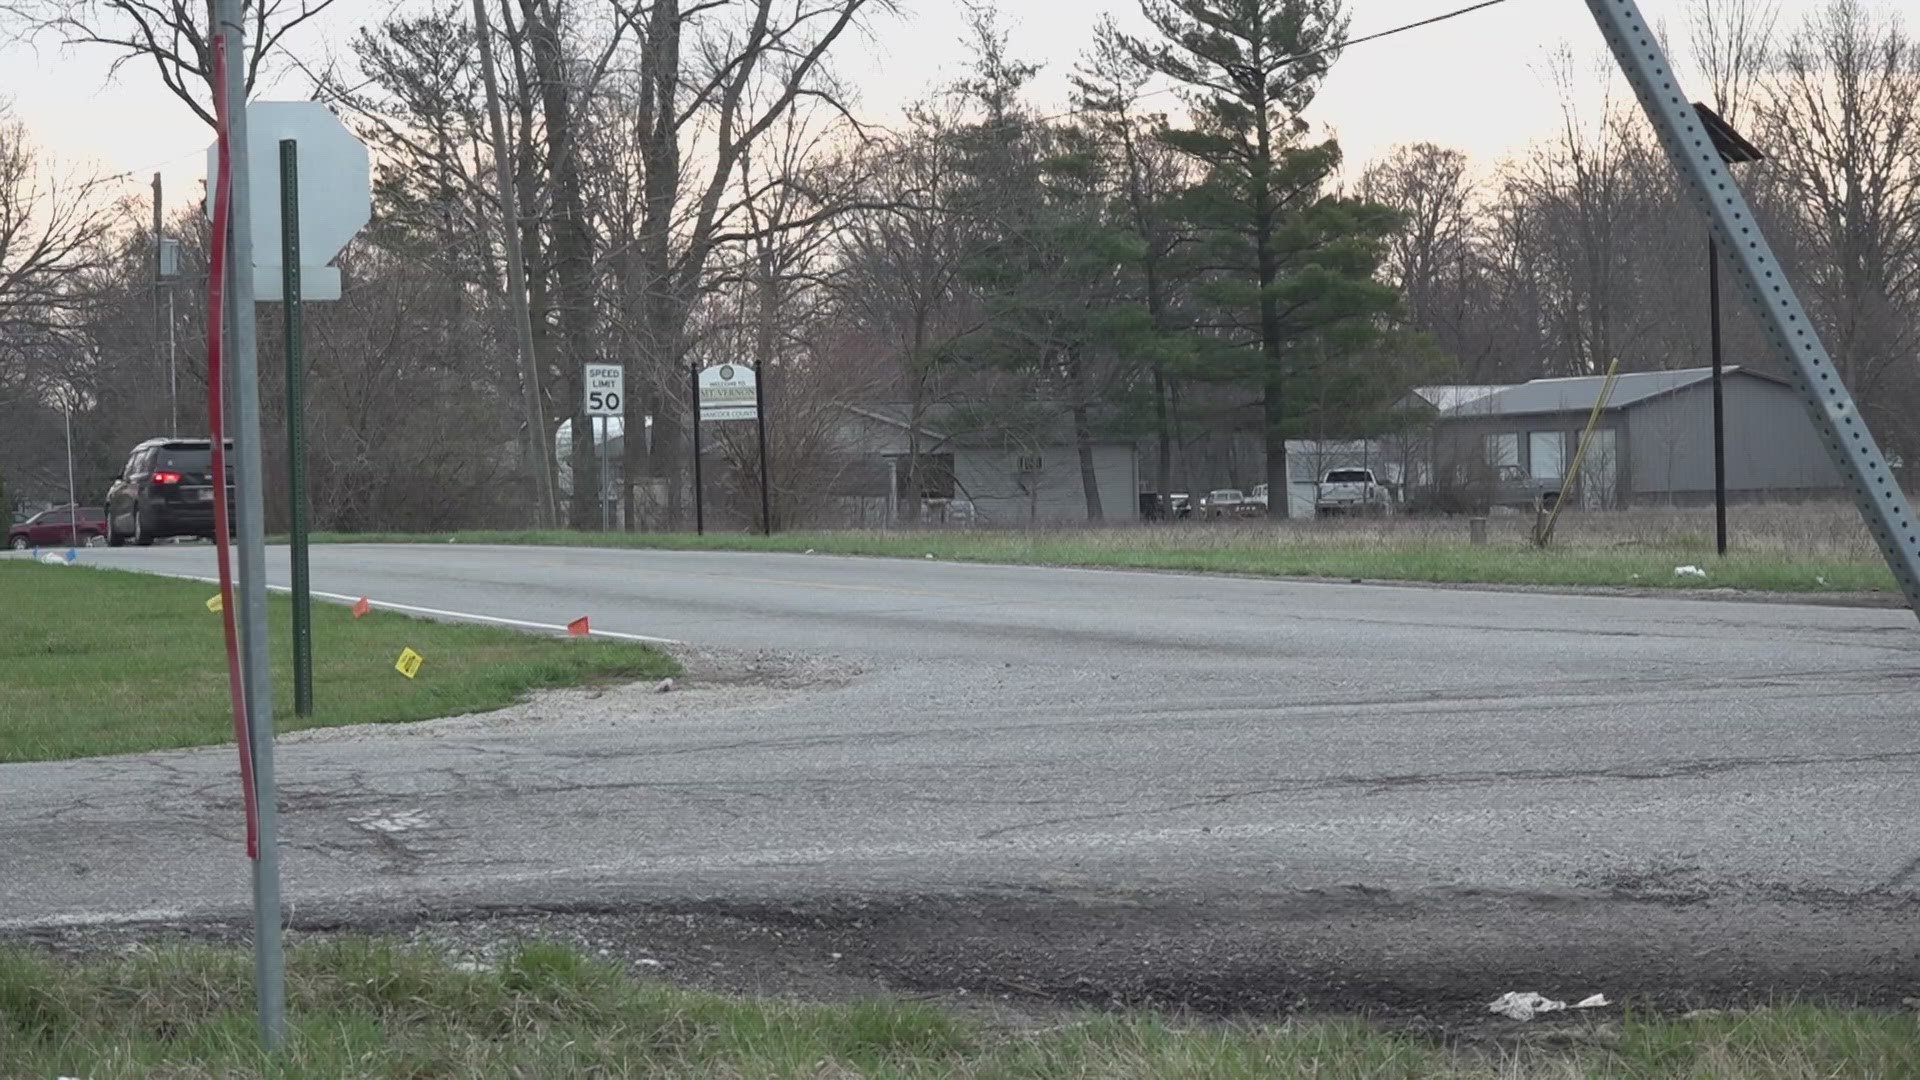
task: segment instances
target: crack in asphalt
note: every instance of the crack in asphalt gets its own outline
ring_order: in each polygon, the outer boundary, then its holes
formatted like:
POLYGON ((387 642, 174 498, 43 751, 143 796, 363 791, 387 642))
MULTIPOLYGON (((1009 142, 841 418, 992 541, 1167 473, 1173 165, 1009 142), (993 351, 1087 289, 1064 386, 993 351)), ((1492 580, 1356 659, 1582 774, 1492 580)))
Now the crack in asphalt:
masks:
MULTIPOLYGON (((1065 816, 1005 826, 977 834, 976 840, 991 840, 1061 825, 1176 813, 1269 796, 1357 788, 1372 794, 1403 788, 1436 787, 1462 787, 1514 781, 1548 782, 1582 780, 1657 781, 1694 778, 1756 769, 1887 763, 1920 759, 1919 750, 1848 756, 1783 756, 1736 758, 1671 765, 1617 766, 1599 769, 1519 769, 1383 775, 1375 776, 1349 775, 1285 782, 1280 784, 1216 794, 1158 807, 1136 808, 1103 813, 1065 816)), ((1916 858, 1896 880, 1920 871, 1920 858, 1916 858)))

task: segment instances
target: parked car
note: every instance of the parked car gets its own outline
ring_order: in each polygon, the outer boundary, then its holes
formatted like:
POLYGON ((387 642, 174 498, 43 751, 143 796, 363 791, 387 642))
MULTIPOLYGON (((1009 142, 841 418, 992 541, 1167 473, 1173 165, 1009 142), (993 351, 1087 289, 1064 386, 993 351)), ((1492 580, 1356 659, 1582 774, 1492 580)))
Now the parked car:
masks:
POLYGON ((1194 512, 1194 505, 1190 493, 1179 492, 1169 495, 1169 514, 1175 520, 1192 518, 1194 512))
POLYGON ((1217 489, 1208 493, 1201 501, 1200 514, 1203 518, 1220 518, 1240 515, 1246 501, 1244 493, 1238 489, 1217 489))
POLYGON ((1269 484, 1260 484, 1251 489, 1243 506, 1243 512, 1248 516, 1263 516, 1270 512, 1269 495, 1269 484))
POLYGON ((1541 479, 1533 477, 1519 466, 1507 465, 1496 469, 1490 502, 1496 506, 1532 509, 1536 507, 1551 509, 1558 502, 1563 484, 1562 478, 1541 479))
POLYGON ((15 551, 38 547, 63 547, 78 543, 91 546, 104 542, 107 528, 104 510, 96 507, 74 508, 63 506, 44 511, 10 527, 7 536, 7 545, 15 551))
MULTIPOLYGON (((144 547, 157 539, 179 536, 197 536, 212 540, 214 531, 211 440, 157 438, 144 441, 133 449, 123 470, 110 488, 107 498, 107 543, 117 547, 129 541, 144 547)), ((230 463, 226 480, 229 502, 233 494, 230 463)))
POLYGON ((1391 510, 1391 495, 1388 489, 1379 483, 1369 468, 1335 468, 1327 471, 1316 486, 1316 516, 1323 517, 1355 513, 1384 514, 1391 510))

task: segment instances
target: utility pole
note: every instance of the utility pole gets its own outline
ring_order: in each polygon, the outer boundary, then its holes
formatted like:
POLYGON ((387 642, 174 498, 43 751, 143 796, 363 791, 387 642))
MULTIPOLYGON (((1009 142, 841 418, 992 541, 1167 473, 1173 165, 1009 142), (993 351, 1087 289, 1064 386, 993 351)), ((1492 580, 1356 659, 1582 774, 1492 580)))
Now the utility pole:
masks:
POLYGON ((542 527, 557 527, 558 513, 553 488, 552 437, 546 429, 539 377, 539 361, 535 355, 521 243, 516 189, 509 164, 510 154, 502 114, 494 56, 484 0, 473 0, 472 4, 495 159, 508 277, 508 297, 522 370, 524 417, 534 455, 536 494, 540 504, 539 516, 542 527))
POLYGON ((265 1047, 280 1047, 286 1036, 276 792, 273 759, 274 739, 264 557, 264 502, 250 173, 246 97, 247 0, 213 0, 215 33, 225 50, 225 84, 214 89, 225 99, 230 163, 228 200, 229 220, 225 330, 231 359, 238 512, 237 626, 241 650, 243 693, 257 804, 258 850, 252 866, 255 919, 255 968, 258 1022, 265 1047))

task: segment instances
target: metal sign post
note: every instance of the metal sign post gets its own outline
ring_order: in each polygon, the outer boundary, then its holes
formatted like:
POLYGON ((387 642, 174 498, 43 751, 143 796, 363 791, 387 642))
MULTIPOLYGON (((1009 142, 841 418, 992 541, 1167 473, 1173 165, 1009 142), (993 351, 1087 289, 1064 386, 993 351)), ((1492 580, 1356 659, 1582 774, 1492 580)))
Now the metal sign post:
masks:
POLYGON ((770 537, 773 532, 773 522, 771 514, 770 487, 770 476, 768 470, 768 454, 765 403, 765 379, 757 377, 762 373, 756 372, 755 408, 759 456, 759 472, 763 534, 770 537))
MULTIPOLYGON (((371 216, 370 173, 367 150, 323 104, 311 101, 246 103, 246 0, 213 0, 216 56, 223 56, 224 78, 217 88, 226 122, 228 235, 222 328, 223 353, 230 358, 237 534, 235 625, 239 644, 240 686, 252 772, 257 850, 252 864, 257 1008, 262 1044, 279 1047, 286 1035, 272 696, 267 623, 264 510, 256 303, 263 300, 309 301, 338 299, 341 288, 339 269, 328 265, 371 216), (273 146, 292 140, 305 148, 310 168, 283 175, 274 155, 252 156, 249 145, 254 137, 273 146), (295 218, 295 245, 286 245, 283 230, 288 212, 295 218)), ((219 141, 208 150, 208 212, 219 202, 219 141)), ((298 414, 298 377, 289 381, 289 421, 298 414)), ((298 326, 298 310, 290 310, 290 329, 298 326)), ((306 593, 296 588, 296 606, 306 593)))
POLYGON ((1716 544, 1717 555, 1724 557, 1728 552, 1724 404, 1724 374, 1722 340, 1720 265, 1717 241, 1709 229, 1708 243, 1710 330, 1710 362, 1712 374, 1712 433, 1714 457, 1716 544))
POLYGON ((255 302, 253 177, 249 155, 249 128, 245 86, 247 26, 245 0, 216 0, 217 30, 227 56, 224 85, 216 89, 224 97, 229 120, 228 145, 232 166, 227 200, 231 215, 225 327, 232 375, 238 532, 237 617, 243 692, 257 808, 258 852, 252 864, 257 1019, 263 1044, 270 1049, 283 1045, 286 1033, 276 794, 264 552, 262 461, 255 302))
POLYGON ((298 145, 295 139, 282 139, 279 144, 284 347, 285 354, 290 526, 290 551, 293 618, 292 637, 295 714, 301 718, 313 715, 311 600, 309 570, 304 417, 304 357, 303 353, 298 182, 298 145))
POLYGON ((616 417, 624 418, 624 364, 589 364, 584 366, 583 379, 585 412, 591 424, 597 422, 599 432, 590 432, 590 437, 598 435, 596 451, 599 468, 598 493, 603 531, 611 531, 608 472, 609 457, 607 443, 610 438, 610 420, 616 417))
POLYGON ((1704 120, 1682 91, 1654 28, 1649 25, 1635 0, 1585 0, 1609 46, 1691 194, 1707 212, 1721 251, 1730 257, 1736 279, 1762 319, 1769 341, 1788 364, 1814 423, 1912 609, 1920 612, 1920 524, 1790 283, 1722 157, 1704 120))
POLYGON ((704 410, 701 398, 701 373, 697 363, 689 366, 690 396, 693 403, 692 432, 693 481, 696 518, 696 534, 704 536, 704 519, 702 465, 701 427, 704 410))
POLYGON ((79 546, 78 521, 79 506, 77 499, 72 443, 72 431, 73 391, 71 385, 63 388, 62 398, 65 409, 65 434, 67 475, 69 494, 68 514, 70 529, 70 554, 79 546))
MULTIPOLYGON (((764 417, 761 411, 758 379, 754 369, 732 364, 721 364, 696 370, 694 380, 696 438, 702 423, 756 420, 760 426, 761 499, 764 520, 770 531, 769 498, 766 480, 765 438, 764 417)), ((696 441, 696 475, 697 479, 698 449, 696 441)))

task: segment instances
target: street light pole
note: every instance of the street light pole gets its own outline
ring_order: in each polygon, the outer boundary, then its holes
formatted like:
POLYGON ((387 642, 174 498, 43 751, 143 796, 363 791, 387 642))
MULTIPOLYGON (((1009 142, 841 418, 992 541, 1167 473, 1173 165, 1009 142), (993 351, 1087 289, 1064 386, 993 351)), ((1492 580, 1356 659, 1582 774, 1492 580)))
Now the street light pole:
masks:
MULTIPOLYGON (((1723 364, 1719 246, 1710 226, 1708 253, 1712 426, 1714 457, 1716 543, 1717 555, 1724 557, 1728 550, 1723 364)), ((1730 173, 1732 165, 1763 160, 1764 154, 1740 134, 1714 110, 1700 103, 1693 103, 1692 109, 1722 162, 1730 173)))
POLYGON ((1723 384, 1723 360, 1721 318, 1721 294, 1719 278, 1719 257, 1717 240, 1709 233, 1710 341, 1712 380, 1712 410, 1717 554, 1724 557, 1728 550, 1723 384))

